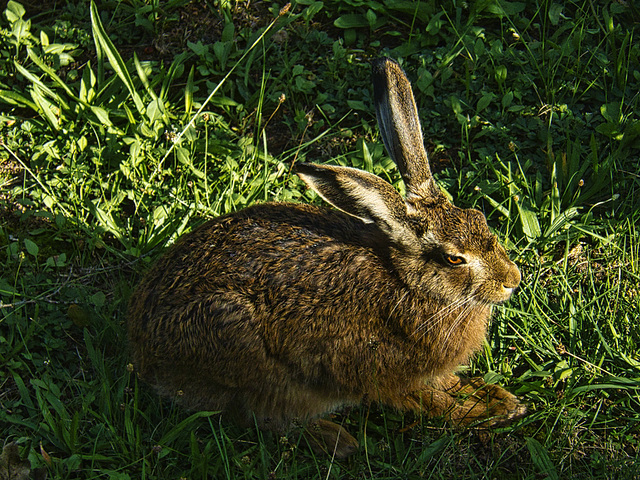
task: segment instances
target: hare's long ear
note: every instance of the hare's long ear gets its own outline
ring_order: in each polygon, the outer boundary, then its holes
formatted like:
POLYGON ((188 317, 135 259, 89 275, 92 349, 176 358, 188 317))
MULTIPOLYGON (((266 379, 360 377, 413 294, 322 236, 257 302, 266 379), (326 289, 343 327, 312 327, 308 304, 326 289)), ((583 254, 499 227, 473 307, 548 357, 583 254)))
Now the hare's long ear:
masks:
POLYGON ((412 202, 416 197, 426 200, 437 198, 441 194, 432 177, 424 144, 417 110, 410 83, 398 63, 391 59, 385 57, 374 61, 372 65, 375 107, 379 126, 385 146, 390 156, 398 166, 407 190, 407 201, 412 202))
POLYGON ((410 232, 406 222, 407 214, 406 204, 398 193, 389 183, 374 175, 354 168, 302 163, 296 165, 295 171, 306 184, 310 188, 314 190, 326 201, 338 209, 343 211, 368 223, 375 223, 393 240, 399 243, 407 243, 416 233, 410 232))

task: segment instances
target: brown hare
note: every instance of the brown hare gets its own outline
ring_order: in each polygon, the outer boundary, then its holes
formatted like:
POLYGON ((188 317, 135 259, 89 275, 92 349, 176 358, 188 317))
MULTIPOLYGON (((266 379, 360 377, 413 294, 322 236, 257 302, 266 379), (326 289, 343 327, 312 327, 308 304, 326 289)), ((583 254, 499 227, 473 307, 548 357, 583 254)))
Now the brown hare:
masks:
POLYGON ((376 112, 385 147, 400 169, 407 193, 404 200, 391 185, 376 176, 354 168, 306 164, 296 165, 297 175, 335 209, 300 204, 264 203, 212 220, 180 239, 145 276, 130 299, 128 331, 134 362, 143 379, 190 408, 220 410, 240 423, 283 432, 302 421, 312 442, 341 458, 353 452, 358 442, 341 427, 319 417, 335 409, 367 399, 402 410, 443 417, 457 424, 483 419, 490 423, 513 419, 525 413, 524 405, 498 385, 487 385, 480 379, 462 379, 453 372, 483 344, 493 305, 506 301, 522 279, 519 271, 489 229, 481 211, 454 207, 437 187, 431 174, 410 83, 397 62, 384 58, 372 63, 376 112))

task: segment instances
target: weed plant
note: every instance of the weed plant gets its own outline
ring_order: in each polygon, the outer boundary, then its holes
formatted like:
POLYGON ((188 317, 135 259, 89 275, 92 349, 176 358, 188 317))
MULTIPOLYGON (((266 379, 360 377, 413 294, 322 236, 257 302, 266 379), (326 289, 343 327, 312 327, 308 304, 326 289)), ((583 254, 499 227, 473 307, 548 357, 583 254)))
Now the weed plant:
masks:
POLYGON ((11 0, 0 18, 0 437, 5 448, 0 460, 0 479, 9 467, 35 478, 330 478, 639 478, 640 365, 637 314, 640 309, 640 161, 640 13, 633 1, 436 1, 300 0, 287 11, 282 4, 259 2, 115 1, 98 4, 45 2, 29 8, 11 0), (345 462, 315 456, 293 440, 224 423, 216 412, 189 412, 160 398, 137 378, 126 352, 126 301, 138 278, 167 245, 205 220, 264 200, 320 202, 290 171, 298 161, 329 162, 366 169, 402 188, 397 170, 382 148, 372 107, 368 60, 381 54, 399 59, 412 80, 431 161, 439 184, 458 206, 480 208, 523 271, 523 283, 510 302, 496 309, 489 338, 465 373, 506 385, 528 403, 530 414, 514 425, 494 430, 458 429, 367 404, 335 415, 358 433, 361 449, 345 462))

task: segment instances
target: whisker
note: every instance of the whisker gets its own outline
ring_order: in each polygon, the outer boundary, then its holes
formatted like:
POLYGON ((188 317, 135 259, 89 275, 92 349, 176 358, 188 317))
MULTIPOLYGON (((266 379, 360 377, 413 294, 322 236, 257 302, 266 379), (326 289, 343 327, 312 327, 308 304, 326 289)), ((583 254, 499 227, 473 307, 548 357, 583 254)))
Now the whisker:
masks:
POLYGON ((408 289, 402 296, 395 304, 389 313, 387 317, 387 323, 397 308, 397 307, 402 304, 409 293, 408 289))
POLYGON ((468 305, 465 305, 458 314, 458 315, 447 331, 441 343, 441 353, 452 346, 448 344, 452 335, 459 326, 460 324, 464 324, 463 332, 457 337, 459 338, 458 343, 462 340, 464 332, 469 324, 468 320, 472 307, 468 305))
MULTIPOLYGON (((458 344, 460 344, 465 337, 465 333, 470 323, 471 322, 467 321, 464 323, 464 327, 458 336, 458 344)), ((451 335, 454 330, 453 326, 449 331, 447 336, 442 343, 443 350, 447 344, 449 348, 453 347, 449 343, 451 335)), ((465 313, 465 318, 460 320, 468 320, 471 316, 466 314, 472 311, 475 306, 469 306, 464 313, 465 313)), ((478 306, 481 308, 490 304, 486 303, 487 302, 482 302, 476 306, 478 306)))
POLYGON ((427 328, 427 332, 436 326, 441 322, 444 317, 444 315, 453 310, 464 304, 468 299, 459 300, 451 304, 445 305, 439 310, 435 312, 429 317, 424 320, 411 334, 417 334, 421 329, 427 328), (432 320, 440 315, 440 318, 434 322, 432 320))
MULTIPOLYGON (((455 327, 467 311, 471 309, 466 307, 471 303, 471 299, 467 299, 461 300, 445 306, 426 320, 414 332, 414 336, 422 329, 422 334, 414 340, 414 347, 429 333, 443 322, 447 318, 449 314, 453 313, 455 310, 460 309, 459 313, 453 323, 454 325, 450 329, 455 327), (436 316, 440 316, 436 321, 432 321, 436 316)), ((448 336, 452 333, 448 333, 448 336)))

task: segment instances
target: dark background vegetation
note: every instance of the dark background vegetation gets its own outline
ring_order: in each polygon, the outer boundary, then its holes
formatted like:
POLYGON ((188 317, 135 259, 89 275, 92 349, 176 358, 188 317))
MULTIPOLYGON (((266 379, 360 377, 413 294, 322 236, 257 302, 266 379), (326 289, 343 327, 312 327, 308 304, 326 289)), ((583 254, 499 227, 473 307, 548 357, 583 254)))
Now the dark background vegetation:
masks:
POLYGON ((640 357, 637 313, 640 309, 639 167, 640 127, 640 13, 633 1, 442 1, 303 0, 282 13, 283 3, 255 1, 115 0, 97 3, 28 0, 8 3, 0 21, 0 439, 7 446, 0 460, 0 479, 7 462, 36 478, 394 478, 638 478, 640 357), (496 310, 488 341, 465 373, 503 384, 529 404, 531 414, 514 425, 496 430, 460 429, 367 405, 338 414, 361 442, 361 451, 345 462, 315 456, 289 439, 227 425, 213 412, 190 413, 160 398, 137 379, 128 359, 125 332, 127 298, 140 275, 168 244, 206 219, 266 200, 320 202, 290 171, 296 161, 328 162, 366 169, 403 188, 396 169, 380 144, 372 106, 369 61, 382 54, 398 59, 412 81, 437 182, 458 206, 480 208, 523 272, 523 284, 510 302, 496 310))

